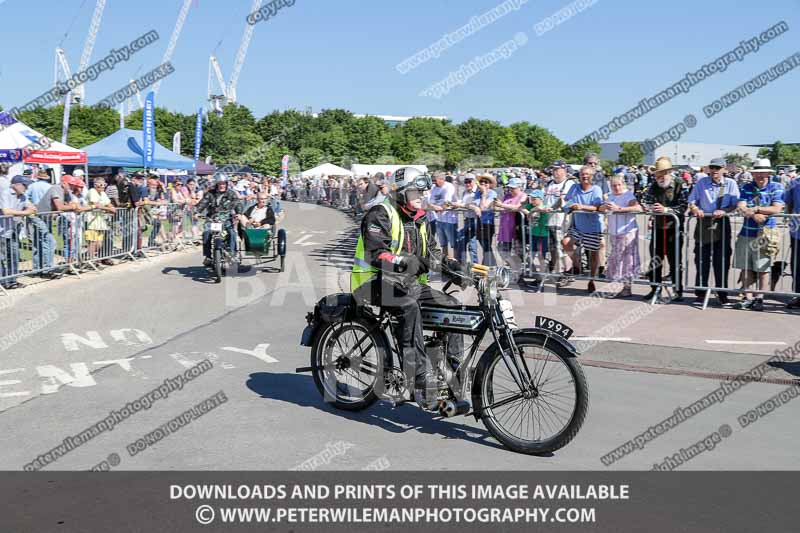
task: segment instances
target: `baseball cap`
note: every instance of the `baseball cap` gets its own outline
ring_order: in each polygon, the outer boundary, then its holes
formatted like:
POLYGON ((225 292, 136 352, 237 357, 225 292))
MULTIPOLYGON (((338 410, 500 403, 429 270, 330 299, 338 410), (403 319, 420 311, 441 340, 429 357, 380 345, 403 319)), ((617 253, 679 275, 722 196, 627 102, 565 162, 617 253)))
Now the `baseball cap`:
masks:
POLYGON ((568 166, 566 162, 562 160, 558 160, 554 162, 553 162, 550 167, 551 169, 562 168, 566 169, 568 166))
POLYGON ((463 178, 464 183, 470 182, 474 181, 474 176, 470 174, 468 174, 463 178))
POLYGON ((527 195, 533 198, 538 198, 543 199, 544 197, 544 192, 540 189, 528 189, 526 192, 527 195))
POLYGON ((507 186, 510 188, 514 188, 518 189, 522 187, 522 180, 518 178, 512 178, 508 181, 507 186))
POLYGON ((61 181, 62 183, 73 184, 74 179, 72 175, 68 174, 63 174, 61 177, 61 181))
POLYGON ((709 166, 709 167, 714 166, 721 167, 721 168, 726 166, 727 162, 725 158, 715 158, 710 161, 709 166))
POLYGON ((80 169, 75 169, 73 172, 73 176, 77 178, 81 178, 85 176, 84 170, 80 169))
POLYGON ((22 184, 26 186, 27 187, 31 185, 32 181, 28 178, 22 175, 16 175, 11 179, 11 183, 12 185, 17 184, 22 184))

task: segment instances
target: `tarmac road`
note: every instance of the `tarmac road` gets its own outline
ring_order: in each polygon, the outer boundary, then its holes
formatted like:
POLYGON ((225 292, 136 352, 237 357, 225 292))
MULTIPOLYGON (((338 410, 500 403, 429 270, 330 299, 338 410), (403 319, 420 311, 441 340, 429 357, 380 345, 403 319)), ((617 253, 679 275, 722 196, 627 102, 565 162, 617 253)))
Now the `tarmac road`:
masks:
MULTIPOLYGON (((774 347, 748 351, 704 344, 697 335, 721 322, 752 320, 751 315, 711 309, 701 316, 709 325, 692 329, 672 306, 617 334, 632 341, 609 342, 591 348, 585 369, 590 389, 590 411, 583 429, 570 445, 549 457, 528 457, 504 450, 474 418, 434 419, 411 404, 395 409, 382 401, 363 413, 336 412, 321 399, 309 374, 295 374, 294 368, 308 365, 309 350, 298 345, 305 315, 322 295, 346 290, 354 240, 353 223, 342 213, 324 207, 288 204, 285 226, 289 235, 286 272, 244 273, 216 285, 202 266, 198 250, 165 255, 133 265, 121 265, 103 272, 41 285, 12 300, 0 298, 0 313, 4 326, 0 344, 0 468, 16 470, 155 388, 206 358, 214 366, 163 397, 49 463, 45 469, 85 470, 106 461, 116 470, 289 470, 314 457, 319 469, 387 468, 403 470, 522 469, 527 470, 606 469, 600 457, 718 387, 715 373, 738 373, 764 361, 774 347), (214 394, 209 411, 147 446, 136 441, 214 394), (617 368, 601 368, 597 363, 618 363, 617 368), (707 372, 708 377, 694 377, 691 372, 707 372)), ((743 429, 736 418, 784 390, 787 384, 751 383, 609 466, 616 469, 645 469, 729 424, 732 433, 679 468, 725 470, 798 469, 796 445, 800 436, 796 413, 800 403, 791 400, 743 429)), ((559 302, 547 301, 545 314, 574 324, 578 335, 588 335, 631 302, 606 302, 571 319, 575 296, 566 296, 559 302)), ((517 321, 529 325, 546 295, 517 295, 517 321)), ((780 315, 769 321, 778 331, 767 338, 793 343, 790 323, 797 317, 780 315)), ((769 376, 790 380, 798 374, 798 364, 793 362, 773 371, 769 376)))

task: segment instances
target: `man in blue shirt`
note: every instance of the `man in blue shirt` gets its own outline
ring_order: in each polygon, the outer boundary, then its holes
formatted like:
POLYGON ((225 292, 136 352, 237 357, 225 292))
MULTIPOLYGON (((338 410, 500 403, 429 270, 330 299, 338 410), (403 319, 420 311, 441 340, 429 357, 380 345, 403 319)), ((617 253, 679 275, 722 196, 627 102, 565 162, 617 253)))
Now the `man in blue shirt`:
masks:
POLYGON ((32 204, 37 205, 52 186, 49 175, 46 171, 42 170, 37 173, 37 180, 33 181, 26 191, 26 197, 32 204))
POLYGON ((36 208, 30 201, 26 200, 26 189, 32 184, 31 180, 18 174, 12 178, 9 185, 0 188, 0 236, 0 284, 6 289, 10 289, 22 287, 17 281, 15 276, 18 272, 19 256, 19 226, 22 220, 16 217, 28 216, 36 213, 36 208))
MULTIPOLYGON (((571 188, 566 195, 563 210, 569 213, 573 213, 573 223, 563 243, 565 251, 570 256, 573 265, 581 265, 580 258, 576 253, 576 246, 580 246, 585 251, 589 252, 589 257, 591 276, 596 277, 599 264, 598 258, 602 236, 602 226, 599 208, 603 203, 603 194, 601 188, 593 183, 595 172, 592 166, 586 165, 580 170, 580 186, 571 188)), ((590 280, 587 290, 591 293, 595 292, 594 282, 590 280)))
MULTIPOLYGON (((790 226, 791 264, 793 280, 793 292, 800 293, 800 216, 797 216, 790 219, 790 226)), ((786 209, 786 213, 792 215, 800 215, 800 182, 800 178, 796 178, 789 182, 784 194, 784 201, 786 209)), ((800 297, 795 297, 787 303, 787 308, 794 309, 800 309, 800 297)))
POLYGON ((489 266, 496 266, 496 261, 492 247, 495 233, 495 212, 493 209, 493 203, 497 198, 497 194, 494 189, 497 183, 496 178, 489 173, 477 176, 478 184, 478 189, 475 195, 476 200, 481 213, 478 231, 478 240, 483 251, 483 255, 482 264, 489 266))
MULTIPOLYGON (((739 188, 735 180, 724 176, 725 158, 717 158, 710 161, 709 168, 710 175, 699 179, 689 195, 689 212, 697 219, 694 234, 694 259, 696 271, 695 287, 709 287, 710 270, 713 264, 715 283, 716 288, 727 288, 732 251, 731 244, 731 229, 730 220, 726 215, 735 210, 740 196, 739 188)), ((721 305, 728 304, 728 298, 725 292, 718 292, 717 296, 721 305)), ((696 289, 695 294, 699 300, 705 299, 706 290, 696 289)))
POLYGON ((753 182, 745 184, 741 190, 741 195, 737 208, 740 214, 746 218, 736 243, 734 258, 734 267, 743 271, 742 285, 745 292, 744 298, 737 304, 737 309, 750 309, 763 312, 763 293, 755 294, 748 289, 757 281, 757 290, 767 290, 772 263, 778 255, 780 238, 779 231, 776 227, 776 218, 769 216, 783 213, 784 204, 784 190, 781 184, 770 181, 771 169, 757 167, 752 170, 753 182))

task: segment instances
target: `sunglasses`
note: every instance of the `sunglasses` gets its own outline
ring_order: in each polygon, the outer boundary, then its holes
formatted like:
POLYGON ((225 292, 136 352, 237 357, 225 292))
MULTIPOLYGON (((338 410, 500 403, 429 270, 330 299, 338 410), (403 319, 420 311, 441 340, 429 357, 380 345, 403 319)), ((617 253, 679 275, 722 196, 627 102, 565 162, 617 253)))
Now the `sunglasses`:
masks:
POLYGON ((720 166, 709 166, 709 169, 712 170, 720 170, 723 168, 720 166))

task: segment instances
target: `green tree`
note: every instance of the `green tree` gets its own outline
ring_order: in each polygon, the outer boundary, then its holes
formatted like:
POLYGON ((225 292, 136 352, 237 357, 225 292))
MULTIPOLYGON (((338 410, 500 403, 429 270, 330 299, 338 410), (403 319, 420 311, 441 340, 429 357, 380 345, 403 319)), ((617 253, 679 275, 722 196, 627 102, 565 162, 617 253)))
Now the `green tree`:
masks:
POLYGON ((325 162, 325 155, 323 151, 317 148, 311 147, 303 147, 298 151, 297 156, 301 169, 307 170, 325 162))
POLYGON ((464 150, 468 158, 487 159, 497 160, 498 156, 497 152, 499 140, 502 134, 504 129, 499 123, 492 121, 471 118, 457 126, 458 132, 463 140, 464 146, 464 150))
POLYGON ((368 164, 372 164, 382 155, 388 153, 391 145, 391 136, 384 121, 376 117, 369 116, 351 121, 345 130, 347 141, 347 148, 350 158, 368 164))
POLYGON ((642 164, 644 160, 644 155, 640 143, 636 142, 623 142, 621 145, 621 150, 618 157, 618 163, 627 166, 632 166, 642 164))
POLYGON ((514 134, 513 130, 509 129, 505 129, 499 136, 496 150, 496 154, 499 164, 507 166, 526 166, 531 162, 533 158, 531 153, 527 151, 525 147, 520 144, 514 134))
POLYGON ((735 165, 742 167, 748 167, 752 166, 753 162, 748 154, 726 153, 724 157, 727 163, 735 165))
POLYGON ((589 138, 584 138, 572 145, 566 146, 561 155, 570 163, 575 164, 582 164, 584 158, 587 153, 594 153, 601 154, 601 148, 599 143, 589 138))

